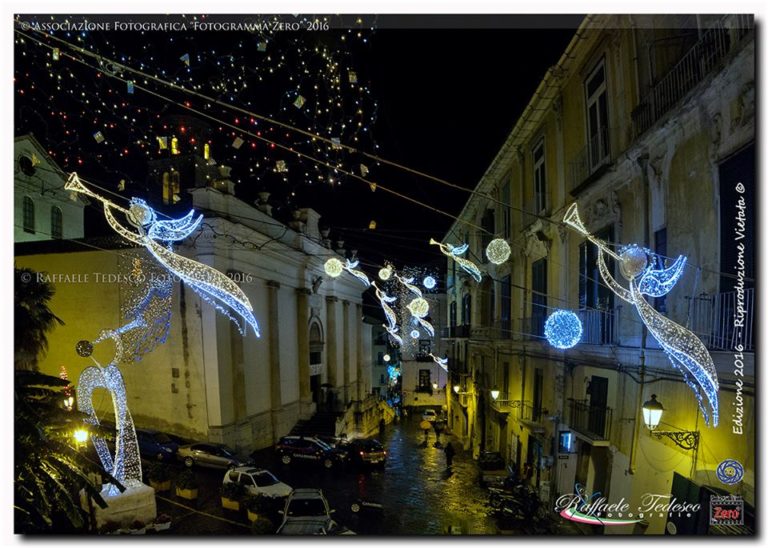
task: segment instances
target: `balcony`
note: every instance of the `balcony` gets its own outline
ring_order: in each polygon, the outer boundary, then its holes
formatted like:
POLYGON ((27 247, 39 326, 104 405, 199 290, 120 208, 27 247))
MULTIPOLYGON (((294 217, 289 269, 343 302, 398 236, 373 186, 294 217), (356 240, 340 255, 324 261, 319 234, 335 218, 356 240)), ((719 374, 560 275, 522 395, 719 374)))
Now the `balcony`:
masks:
POLYGON ((608 407, 591 406, 586 400, 579 400, 569 399, 569 422, 571 429, 581 437, 589 442, 593 445, 609 445, 612 417, 612 409, 608 407))
POLYGON ((604 345, 613 345, 618 344, 618 323, 620 306, 610 310, 588 309, 583 309, 578 311, 578 316, 582 323, 583 332, 582 334, 581 343, 587 344, 604 345))
POLYGON ((545 431, 543 423, 545 412, 540 405, 533 404, 530 402, 523 402, 519 407, 519 419, 530 431, 537 433, 541 433, 545 431))
POLYGON ((741 344, 746 352, 754 352, 753 326, 755 293, 754 288, 744 289, 743 298, 743 303, 739 303, 739 296, 736 291, 721 293, 714 295, 702 294, 695 298, 685 297, 690 301, 690 322, 689 327, 704 343, 708 349, 718 351, 732 351, 737 344, 741 344), (739 304, 744 312, 743 325, 736 325, 736 313, 739 308, 739 304))
POLYGON ((576 154, 575 159, 570 162, 570 180, 569 191, 573 197, 591 183, 599 178, 609 169, 613 162, 611 139, 611 131, 609 127, 602 127, 590 138, 588 143, 576 154))
POLYGON ((754 27, 754 21, 750 15, 726 16, 717 22, 712 27, 702 34, 700 38, 665 75, 654 84, 647 95, 632 112, 632 119, 635 136, 641 135, 651 127, 667 112, 685 97, 693 88, 718 67, 721 60, 750 34, 754 27))

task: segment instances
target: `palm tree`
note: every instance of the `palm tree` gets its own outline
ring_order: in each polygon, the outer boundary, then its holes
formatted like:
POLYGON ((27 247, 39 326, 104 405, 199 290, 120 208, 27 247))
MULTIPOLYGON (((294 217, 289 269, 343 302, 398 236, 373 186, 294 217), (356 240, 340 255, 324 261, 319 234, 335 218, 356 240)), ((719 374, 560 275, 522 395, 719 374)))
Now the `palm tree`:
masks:
POLYGON ((38 367, 38 359, 46 353, 48 348, 47 334, 58 324, 64 325, 63 321, 54 314, 49 307, 49 301, 53 297, 55 290, 52 284, 39 277, 37 272, 28 268, 15 268, 15 349, 14 364, 16 369, 36 371, 38 367))
POLYGON ((73 435, 75 430, 81 429, 104 436, 101 430, 82 421, 87 415, 76 411, 67 411, 64 405, 68 393, 69 381, 36 372, 17 370, 15 374, 15 447, 14 494, 15 532, 24 534, 35 533, 78 533, 88 530, 88 513, 80 505, 80 494, 83 489, 102 509, 107 506, 100 494, 101 480, 114 484, 122 491, 124 487, 113 477, 104 471, 101 465, 85 456, 76 446, 73 435), (98 474, 101 479, 95 488, 89 478, 98 474))

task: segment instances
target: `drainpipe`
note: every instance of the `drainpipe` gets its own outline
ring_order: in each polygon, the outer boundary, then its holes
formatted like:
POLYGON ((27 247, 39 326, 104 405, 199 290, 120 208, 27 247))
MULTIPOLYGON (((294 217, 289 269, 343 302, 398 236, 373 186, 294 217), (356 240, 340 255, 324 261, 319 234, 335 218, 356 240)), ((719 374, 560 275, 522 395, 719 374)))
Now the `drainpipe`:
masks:
POLYGON ((641 102, 640 89, 639 66, 639 56, 637 34, 637 26, 633 15, 628 15, 628 18, 632 31, 633 58, 634 76, 635 83, 636 103, 638 106, 641 102))

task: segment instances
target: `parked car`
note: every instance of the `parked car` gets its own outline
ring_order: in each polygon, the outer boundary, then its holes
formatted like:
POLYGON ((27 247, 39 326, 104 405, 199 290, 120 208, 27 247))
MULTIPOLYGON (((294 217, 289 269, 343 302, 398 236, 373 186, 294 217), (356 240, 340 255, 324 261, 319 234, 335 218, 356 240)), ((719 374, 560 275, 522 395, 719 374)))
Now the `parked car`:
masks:
POLYGON ((231 449, 224 445, 209 443, 195 443, 179 447, 177 453, 177 458, 183 462, 187 467, 198 466, 217 468, 232 468, 240 466, 245 466, 247 463, 241 461, 234 453, 231 449))
POLYGON ((234 483, 238 483, 243 486, 245 490, 249 495, 256 496, 265 496, 271 498, 281 498, 289 496, 293 489, 290 486, 280 481, 270 471, 247 466, 234 468, 226 472, 223 479, 223 484, 234 483))
POLYGON ((422 416, 422 420, 425 421, 432 422, 436 421, 438 417, 437 412, 433 409, 428 409, 423 412, 422 416))
POLYGON ((481 486, 492 486, 499 487, 503 486, 504 482, 508 478, 509 473, 504 460, 500 453, 485 451, 480 454, 478 461, 478 465, 480 469, 480 473, 479 478, 481 486))
POLYGON ((275 447, 282 463, 286 465, 290 464, 295 461, 299 461, 312 462, 321 464, 324 468, 329 469, 336 465, 344 462, 345 458, 345 453, 334 448, 315 437, 293 436, 285 436, 279 440, 275 447))
POLYGON ((137 429, 136 432, 141 457, 148 460, 168 461, 173 460, 179 447, 178 443, 174 441, 167 435, 163 433, 151 430, 143 430, 137 429))
POLYGON ((369 465, 378 465, 382 467, 386 464, 386 450, 378 440, 358 438, 350 441, 342 447, 347 453, 347 459, 350 464, 369 465))
POLYGON ((330 509, 329 505, 321 489, 302 488, 294 490, 286 500, 285 507, 280 512, 283 516, 283 521, 276 534, 291 535, 323 535, 335 533, 339 525, 330 517, 334 510, 330 509))

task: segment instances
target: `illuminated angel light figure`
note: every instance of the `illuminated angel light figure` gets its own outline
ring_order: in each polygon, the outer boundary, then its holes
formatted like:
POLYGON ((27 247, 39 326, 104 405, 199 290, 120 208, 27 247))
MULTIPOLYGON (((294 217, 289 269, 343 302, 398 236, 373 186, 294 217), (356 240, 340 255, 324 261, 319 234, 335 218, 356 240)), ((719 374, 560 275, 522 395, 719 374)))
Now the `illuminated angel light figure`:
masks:
POLYGON ((76 173, 72 173, 64 187, 67 190, 82 193, 103 203, 105 216, 111 227, 119 234, 128 240, 145 247, 162 266, 181 279, 203 299, 233 321, 244 336, 248 324, 252 327, 257 337, 261 335, 249 300, 240 287, 229 277, 209 266, 174 253, 170 247, 170 242, 183 240, 198 228, 202 219, 202 214, 195 218, 192 210, 186 216, 178 220, 158 221, 154 211, 144 200, 133 198, 129 209, 122 208, 105 198, 86 188, 80 181, 76 173), (122 213, 135 231, 125 227, 115 217, 114 212, 122 213), (236 316, 241 316, 245 323, 240 322, 236 316))
POLYGON ((335 278, 341 275, 341 273, 345 270, 360 280, 366 287, 370 287, 370 282, 366 274, 359 270, 354 269, 360 264, 358 260, 352 261, 346 258, 346 264, 342 263, 338 258, 331 258, 326 261, 324 268, 325 272, 331 277, 335 278))
POLYGON ((435 363, 439 366, 446 372, 448 372, 448 368, 447 363, 448 363, 448 359, 447 357, 443 358, 440 358, 436 356, 431 353, 427 354, 432 358, 435 363))
MULTIPOLYGON (((423 298, 421 290, 413 284, 415 277, 403 278, 394 273, 394 277, 405 287, 417 297, 408 303, 407 308, 414 320, 423 327, 430 337, 434 337, 434 328, 429 321, 423 319, 428 315, 429 309, 429 303, 423 298)), ((414 339, 419 338, 413 336, 413 330, 410 335, 414 339)))
POLYGON ((385 314, 387 324, 383 324, 383 326, 394 342, 402 346, 403 342, 402 338, 397 334, 398 330, 396 314, 388 304, 397 301, 397 298, 388 296, 385 292, 378 288, 375 282, 371 282, 371 285, 375 290, 376 297, 379 301, 385 314))
POLYGON ((442 253, 456 261, 462 269, 472 276, 479 283, 482 279, 482 275, 478 267, 470 260, 458 257, 468 250, 469 245, 465 243, 462 246, 456 247, 451 244, 444 244, 433 239, 430 239, 430 245, 438 245, 442 253))
POLYGON ((678 257, 670 267, 665 268, 663 259, 646 249, 633 245, 623 247, 618 255, 610 250, 605 243, 591 235, 580 220, 575 202, 566 212, 563 222, 587 237, 598 249, 598 267, 603 280, 617 296, 634 306, 645 325, 664 350, 672 363, 682 374, 685 381, 694 393, 706 423, 717 427, 719 410, 718 395, 719 384, 713 360, 703 343, 691 331, 659 314, 642 296, 659 297, 666 295, 674 286, 681 276, 686 260, 683 256, 678 257), (618 262, 622 276, 629 282, 629 291, 620 285, 611 275, 605 262, 604 253, 610 255, 618 262), (703 401, 702 391, 706 396, 711 408, 711 414, 703 401))

